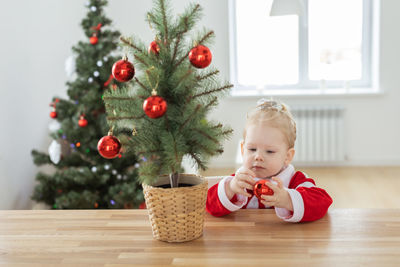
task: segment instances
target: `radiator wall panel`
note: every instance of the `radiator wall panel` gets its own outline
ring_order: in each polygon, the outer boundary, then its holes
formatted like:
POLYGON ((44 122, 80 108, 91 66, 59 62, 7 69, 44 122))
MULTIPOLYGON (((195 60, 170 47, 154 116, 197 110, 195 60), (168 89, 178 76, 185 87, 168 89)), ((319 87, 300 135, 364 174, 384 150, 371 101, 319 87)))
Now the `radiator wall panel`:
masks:
POLYGON ((339 163, 345 160, 344 128, 344 108, 340 106, 305 106, 301 107, 292 107, 291 110, 295 118, 297 125, 297 138, 295 147, 296 153, 294 160, 295 163, 303 163, 307 164, 320 163, 339 163))

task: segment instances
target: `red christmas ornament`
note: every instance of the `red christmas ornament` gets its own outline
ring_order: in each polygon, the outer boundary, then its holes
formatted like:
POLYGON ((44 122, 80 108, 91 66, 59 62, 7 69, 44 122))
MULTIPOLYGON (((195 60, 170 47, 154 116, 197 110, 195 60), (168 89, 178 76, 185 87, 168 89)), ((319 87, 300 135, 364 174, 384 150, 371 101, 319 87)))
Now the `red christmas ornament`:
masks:
POLYGON ((94 45, 98 43, 98 38, 95 33, 94 35, 93 33, 93 36, 89 38, 91 39, 89 40, 92 45, 94 45))
POLYGON ((78 125, 81 127, 86 127, 88 125, 88 121, 83 117, 85 116, 80 116, 80 120, 78 121, 78 125))
POLYGON ((147 209, 146 204, 147 203, 143 202, 139 205, 139 209, 147 209))
POLYGON ((167 109, 167 103, 162 97, 155 95, 149 97, 144 101, 143 105, 143 109, 146 115, 151 118, 158 118, 164 115, 167 109))
POLYGON ((148 51, 149 55, 151 52, 157 55, 159 54, 160 48, 157 43, 156 41, 152 41, 149 46, 148 51))
POLYGON ((254 194, 258 199, 262 200, 261 195, 273 195, 274 193, 274 191, 264 183, 268 182, 265 180, 259 180, 254 186, 254 194))
POLYGON ((134 67, 132 63, 128 61, 127 57, 122 58, 124 59, 115 62, 112 68, 112 74, 114 78, 118 81, 122 82, 126 82, 132 79, 135 73, 135 71, 134 67))
POLYGON ((50 117, 54 119, 57 118, 58 115, 56 111, 55 110, 51 112, 50 113, 50 117))
POLYGON ((189 59, 192 65, 197 68, 204 68, 208 66, 211 63, 212 59, 212 55, 209 49, 205 46, 201 45, 197 45, 196 47, 192 48, 189 54, 189 59))
POLYGON ((111 132, 109 132, 107 136, 102 137, 99 141, 97 147, 98 150, 100 155, 105 158, 110 159, 117 157, 120 152, 121 148, 121 144, 117 138, 113 136, 111 132))

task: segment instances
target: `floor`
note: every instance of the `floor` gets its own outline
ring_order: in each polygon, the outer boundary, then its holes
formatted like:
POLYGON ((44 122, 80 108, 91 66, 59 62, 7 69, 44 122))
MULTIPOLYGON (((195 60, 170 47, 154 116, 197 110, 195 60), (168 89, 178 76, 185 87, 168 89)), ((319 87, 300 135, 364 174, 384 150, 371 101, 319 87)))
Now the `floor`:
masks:
MULTIPOLYGON (((374 167, 366 167, 296 167, 296 169, 307 173, 309 177, 313 178, 318 186, 325 189, 331 196, 334 201, 332 207, 335 208, 400 208, 400 166, 374 167)), ((226 168, 222 169, 209 169, 202 174, 205 176, 222 176, 229 175, 235 172, 235 168, 226 168)))

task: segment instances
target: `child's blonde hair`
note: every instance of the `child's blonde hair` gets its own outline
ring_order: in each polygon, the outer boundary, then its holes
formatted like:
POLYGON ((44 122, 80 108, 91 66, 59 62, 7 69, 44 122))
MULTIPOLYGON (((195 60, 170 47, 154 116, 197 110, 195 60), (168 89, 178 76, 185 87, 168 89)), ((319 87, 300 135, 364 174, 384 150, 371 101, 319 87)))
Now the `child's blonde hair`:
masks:
POLYGON ((283 103, 278 101, 262 99, 257 102, 257 106, 247 114, 247 119, 245 128, 243 134, 243 138, 245 141, 246 134, 246 130, 249 125, 261 123, 267 123, 271 126, 281 130, 285 137, 289 148, 294 148, 296 137, 296 124, 290 111, 289 110, 288 106, 283 103))

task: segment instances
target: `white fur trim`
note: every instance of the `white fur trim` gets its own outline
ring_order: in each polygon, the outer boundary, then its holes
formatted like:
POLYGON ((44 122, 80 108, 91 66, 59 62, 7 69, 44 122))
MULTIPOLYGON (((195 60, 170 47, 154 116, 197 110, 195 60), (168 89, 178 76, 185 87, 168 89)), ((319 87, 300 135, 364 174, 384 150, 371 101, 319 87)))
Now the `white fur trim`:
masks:
POLYGON ((254 194, 248 203, 246 207, 246 209, 257 209, 259 208, 259 204, 258 199, 254 194))
POLYGON ((300 184, 296 187, 296 189, 300 187, 307 187, 308 188, 315 187, 315 185, 313 183, 309 182, 305 182, 300 184))
POLYGON ((290 218, 290 213, 287 209, 281 208, 276 208, 275 206, 276 215, 280 218, 288 222, 300 222, 304 215, 304 202, 301 195, 297 190, 293 189, 286 189, 288 192, 291 198, 293 206, 293 214, 290 218))
POLYGON ((285 220, 291 218, 291 216, 290 211, 284 208, 279 208, 275 207, 275 211, 277 216, 281 219, 285 220))
POLYGON ((218 195, 219 199, 224 207, 232 212, 241 209, 247 202, 248 198, 237 194, 238 201, 235 204, 231 202, 228 198, 226 194, 225 187, 225 183, 231 180, 234 177, 228 176, 227 176, 220 181, 218 185, 218 195))
POLYGON ((276 176, 282 180, 283 184, 284 187, 288 188, 291 180, 295 172, 294 166, 290 164, 280 173, 276 176))

